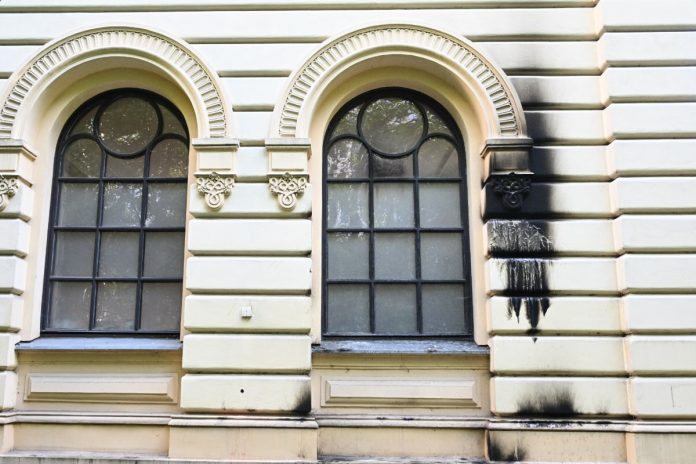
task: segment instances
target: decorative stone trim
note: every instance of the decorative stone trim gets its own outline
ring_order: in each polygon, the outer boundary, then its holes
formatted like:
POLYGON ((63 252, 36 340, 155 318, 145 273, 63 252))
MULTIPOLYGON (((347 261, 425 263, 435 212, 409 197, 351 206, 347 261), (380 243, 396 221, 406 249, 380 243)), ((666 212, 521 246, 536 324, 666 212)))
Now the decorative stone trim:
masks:
POLYGON ((271 192, 277 195, 278 202, 283 209, 290 210, 294 208, 297 201, 297 197, 303 193, 307 187, 308 181, 306 175, 294 175, 287 172, 281 175, 269 175, 269 187, 271 192))
POLYGON ((9 198, 13 197, 18 190, 19 186, 16 176, 10 176, 6 177, 0 174, 0 211, 2 211, 6 208, 9 203, 9 198))
POLYGON ((130 27, 104 27, 81 32, 59 40, 49 45, 26 66, 7 95, 0 111, 0 138, 10 138, 20 108, 33 87, 44 78, 55 73, 55 69, 74 61, 76 57, 94 55, 95 51, 118 50, 133 50, 139 55, 150 55, 166 61, 188 79, 192 87, 196 89, 205 107, 209 133, 205 136, 214 138, 226 136, 228 124, 221 94, 213 74, 188 50, 182 44, 161 34, 130 27))
POLYGON ((230 195, 234 184, 234 175, 220 176, 216 171, 209 174, 197 174, 197 189, 199 193, 204 194, 206 205, 213 210, 218 210, 223 206, 225 198, 230 195))
POLYGON ((318 84, 328 74, 330 70, 346 60, 364 55, 366 50, 382 48, 387 49, 408 48, 424 50, 430 53, 435 53, 457 64, 476 81, 486 95, 495 111, 499 127, 497 132, 499 136, 517 136, 524 135, 524 118, 515 93, 510 84, 505 81, 504 74, 491 63, 469 42, 464 39, 422 26, 397 24, 368 27, 339 38, 325 45, 307 61, 301 70, 294 75, 286 93, 279 119, 278 134, 282 137, 294 137, 302 107, 312 88, 318 84))
POLYGON ((531 180, 527 177, 513 172, 503 176, 493 175, 491 180, 493 191, 502 197, 503 206, 508 209, 517 210, 521 208, 525 197, 529 192, 531 188, 531 180))

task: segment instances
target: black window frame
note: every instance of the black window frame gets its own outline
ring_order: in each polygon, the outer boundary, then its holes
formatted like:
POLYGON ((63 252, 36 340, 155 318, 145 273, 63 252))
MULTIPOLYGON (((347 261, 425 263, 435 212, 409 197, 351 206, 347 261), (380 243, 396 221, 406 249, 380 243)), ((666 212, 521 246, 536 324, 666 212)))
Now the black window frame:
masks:
MULTIPOLYGON (((469 202, 465 145, 460 129, 451 114, 436 100, 422 93, 411 89, 398 87, 385 87, 363 93, 347 102, 333 115, 325 132, 322 147, 322 255, 321 278, 322 299, 321 304, 321 325, 322 339, 329 341, 354 340, 451 340, 474 341, 473 315, 474 307, 471 276, 472 272, 469 225, 469 202), (452 134, 437 133, 437 137, 445 137, 457 147, 459 178, 419 177, 417 156, 413 156, 413 175, 409 178, 400 177, 375 179, 373 175, 373 163, 368 161, 368 178, 329 179, 327 156, 330 146, 343 138, 358 139, 368 149, 368 159, 373 156, 372 152, 378 152, 360 133, 360 123, 364 111, 360 109, 357 121, 358 134, 331 136, 336 127, 347 113, 359 105, 364 109, 369 102, 382 98, 404 98, 416 104, 423 115, 425 115, 424 105, 429 106, 445 123, 452 134), (423 334, 422 283, 430 284, 447 283, 462 283, 465 303, 462 307, 466 332, 458 334, 423 334), (392 284, 416 284, 417 334, 391 334, 375 333, 375 285, 381 283, 392 284), (328 332, 328 286, 332 283, 345 283, 369 284, 369 321, 371 334, 359 333, 341 334, 328 332), (422 232, 461 232, 462 242, 463 278, 459 281, 423 280, 420 275, 420 237, 422 232), (416 278, 411 280, 374 279, 375 229, 380 233, 399 232, 415 232, 415 248, 416 278), (328 277, 328 234, 334 232, 364 232, 369 234, 369 278, 331 281, 328 277), (461 218, 461 228, 421 228, 420 223, 419 193, 418 186, 421 179, 429 183, 445 182, 449 183, 458 182, 460 190, 459 202, 461 218), (367 228, 328 228, 328 188, 330 184, 348 183, 367 182, 369 186, 369 224, 367 228), (374 222, 374 183, 397 183, 412 182, 414 186, 414 226, 406 228, 376 228, 374 222)), ((403 157, 416 152, 420 146, 432 137, 426 126, 414 150, 389 156, 393 158, 403 157)))
MULTIPOLYGON (((158 143, 168 139, 180 140, 190 151, 190 134, 183 114, 172 102, 154 92, 136 88, 120 88, 101 93, 83 103, 69 118, 62 129, 56 146, 51 187, 51 196, 41 310, 41 336, 66 336, 111 337, 116 336, 178 338, 180 334, 180 326, 174 330, 140 330, 144 283, 180 283, 183 288, 183 267, 181 273, 182 277, 144 277, 146 232, 174 232, 185 233, 187 212, 184 210, 184 225, 175 227, 158 227, 146 226, 149 184, 188 184, 188 157, 185 177, 151 177, 149 172, 151 151, 158 143), (105 146, 96 134, 98 123, 102 114, 109 104, 119 99, 133 97, 145 100, 154 108, 158 118, 157 133, 145 148, 129 154, 115 153, 121 159, 131 159, 144 156, 143 176, 139 177, 106 176, 107 156, 114 153, 105 146), (53 281, 74 282, 91 282, 91 292, 89 323, 89 329, 59 329, 49 328, 51 305, 51 285, 53 281), (133 330, 105 330, 95 328, 98 282, 123 282, 136 283, 136 304, 133 330), (138 274, 137 278, 125 277, 98 277, 101 234, 103 232, 139 232, 139 246, 138 274), (91 277, 54 276, 57 231, 95 231, 95 244, 91 277), (138 183, 142 184, 140 222, 138 226, 101 226, 104 198, 104 184, 109 182, 138 183), (97 218, 94 226, 57 226, 60 201, 60 187, 63 182, 78 183, 98 183, 97 218), (101 163, 98 177, 70 177, 61 175, 65 151, 73 142, 83 137, 95 141, 101 149, 101 163), (80 120, 95 108, 99 108, 94 117, 95 122, 92 135, 70 134, 80 120), (185 133, 185 137, 172 132, 163 133, 164 120, 159 104, 166 109, 179 121, 185 133)), ((185 245, 181 251, 184 260, 185 256, 185 245)), ((179 326, 182 312, 180 304, 179 326)))

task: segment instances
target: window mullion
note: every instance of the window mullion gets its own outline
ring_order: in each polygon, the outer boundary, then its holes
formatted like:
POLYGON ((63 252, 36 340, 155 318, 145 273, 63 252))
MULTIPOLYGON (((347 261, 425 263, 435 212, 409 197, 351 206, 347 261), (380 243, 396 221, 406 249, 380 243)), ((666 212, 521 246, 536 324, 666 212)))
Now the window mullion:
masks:
POLYGON ((150 163, 150 147, 145 151, 143 173, 143 183, 140 224, 139 233, 139 251, 138 274, 138 281, 136 287, 136 302, 134 328, 136 332, 140 330, 142 314, 142 302, 143 284, 142 280, 144 275, 145 255, 145 230, 147 214, 148 196, 148 182, 150 163))
POLYGON ((370 281, 369 296, 369 313, 370 333, 374 334, 376 330, 375 323, 375 252, 374 248, 375 244, 374 201, 374 184, 373 167, 374 153, 370 148, 369 144, 365 143, 368 151, 368 173, 369 183, 368 194, 369 216, 368 220, 369 224, 369 277, 370 281))
POLYGON ((102 225, 103 215, 104 189, 104 179, 106 175, 107 154, 103 148, 101 150, 101 169, 100 174, 97 207, 97 220, 95 230, 94 265, 92 275, 92 292, 90 306, 89 331, 95 329, 96 319, 97 294, 98 290, 96 277, 98 276, 100 262, 101 232, 98 228, 102 225))
POLYGON ((418 149, 413 154, 413 162, 414 182, 413 186, 414 204, 415 245, 415 267, 416 277, 416 310, 417 330, 418 334, 423 334, 423 328, 422 293, 421 254, 421 238, 420 215, 419 190, 418 149))

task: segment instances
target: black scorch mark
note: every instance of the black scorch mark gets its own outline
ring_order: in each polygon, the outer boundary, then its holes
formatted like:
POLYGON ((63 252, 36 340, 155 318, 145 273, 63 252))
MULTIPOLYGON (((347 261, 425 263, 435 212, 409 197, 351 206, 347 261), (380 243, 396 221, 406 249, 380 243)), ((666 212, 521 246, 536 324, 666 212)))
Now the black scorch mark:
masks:
POLYGON ((504 293, 508 298, 508 315, 510 319, 514 313, 519 323, 522 307, 524 306, 525 316, 531 327, 529 334, 534 335, 538 332, 537 328, 540 318, 544 316, 549 308, 548 290, 548 269, 550 265, 550 261, 544 258, 551 256, 553 252, 552 241, 548 238, 544 223, 533 224, 524 220, 505 221, 499 220, 490 222, 490 231, 489 248, 492 256, 499 258, 498 265, 505 278, 506 289, 504 293))
POLYGON ((311 393, 309 389, 308 389, 301 392, 298 396, 296 405, 293 409, 295 413, 300 414, 308 414, 311 410, 311 393))
POLYGON ((544 392, 536 392, 523 399, 517 403, 517 415, 524 416, 536 416, 556 418, 563 418, 572 417, 578 415, 575 405, 575 396, 570 388, 566 387, 562 387, 544 392))
POLYGON ((489 461, 496 462, 515 462, 524 461, 526 457, 526 451, 516 443, 513 449, 505 449, 493 438, 489 432, 487 439, 487 452, 489 461))

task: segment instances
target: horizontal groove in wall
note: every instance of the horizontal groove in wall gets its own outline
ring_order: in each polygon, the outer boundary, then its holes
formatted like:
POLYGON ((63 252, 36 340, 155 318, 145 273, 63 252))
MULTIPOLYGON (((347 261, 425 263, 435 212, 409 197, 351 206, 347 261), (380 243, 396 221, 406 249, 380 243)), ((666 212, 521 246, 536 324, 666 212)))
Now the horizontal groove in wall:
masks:
POLYGON ((263 139, 253 140, 255 139, 242 139, 244 138, 240 139, 240 147, 265 147, 265 140, 263 139))
POLYGON ((659 96, 646 95, 644 96, 628 96, 624 97, 620 96, 616 96, 610 97, 605 108, 614 103, 687 103, 696 102, 696 95, 685 95, 659 96))
POLYGON ((261 78, 268 77, 287 77, 291 75, 291 71, 287 70, 264 70, 260 69, 258 70, 228 70, 218 71, 218 76, 222 78, 235 78, 239 77, 244 78, 250 78, 257 77, 261 78))
MULTIPOLYGON (((190 43, 228 44, 243 43, 320 43, 340 31, 356 29, 380 16, 391 22, 413 22, 414 13, 407 10, 395 10, 383 13, 348 9, 341 11, 287 11, 281 14, 270 11, 193 11, 185 13, 168 11, 120 13, 86 12, 79 14, 68 14, 41 12, 10 15, 0 15, 0 39, 18 43, 41 40, 48 41, 68 33, 76 28, 105 22, 142 24, 157 29, 176 31, 177 36, 190 43), (19 23, 24 24, 20 29, 14 25, 19 23)), ((472 40, 531 41, 560 41, 597 40, 592 11, 585 9, 508 9, 496 8, 472 10, 462 9, 433 9, 425 7, 417 12, 418 21, 428 24, 436 24, 445 30, 451 30, 472 40)))
MULTIPOLYGON (((601 103, 523 103, 522 104, 524 111, 560 110, 558 111, 566 110, 603 110, 608 106, 601 103)), ((696 100, 695 96, 693 100, 696 100)))
POLYGON ((462 9, 511 8, 592 8, 596 2, 592 0, 442 0, 429 1, 417 0, 340 1, 306 0, 302 1, 286 0, 271 0, 267 1, 251 0, 194 0, 175 2, 158 0, 129 0, 115 1, 93 0, 89 2, 82 0, 5 0, 0 11, 14 13, 42 11, 54 12, 131 11, 195 11, 199 10, 214 11, 234 11, 257 10, 267 11, 364 9, 368 10, 391 9, 420 9, 424 8, 441 9, 457 8, 462 9))
POLYGON ((272 112, 275 106, 266 104, 258 103, 260 104, 239 104, 237 105, 233 104, 232 107, 233 111, 238 112, 272 112))
POLYGON ((641 25, 619 26, 603 26, 600 31, 600 35, 613 32, 629 33, 664 32, 689 32, 696 31, 696 24, 687 25, 683 24, 681 25, 641 25))
MULTIPOLYGON (((184 42, 191 44, 204 45, 208 44, 213 45, 278 44, 316 44, 317 46, 333 36, 316 35, 318 36, 257 36, 235 37, 180 37, 184 42)), ((546 35, 532 34, 486 35, 467 34, 465 30, 456 34, 476 43, 483 42, 547 42, 551 43, 560 42, 595 41, 598 37, 592 34, 582 35, 558 35, 552 34, 546 35)), ((35 38, 31 37, 21 38, 4 38, 0 36, 0 45, 13 46, 43 46, 54 38, 35 38)))

